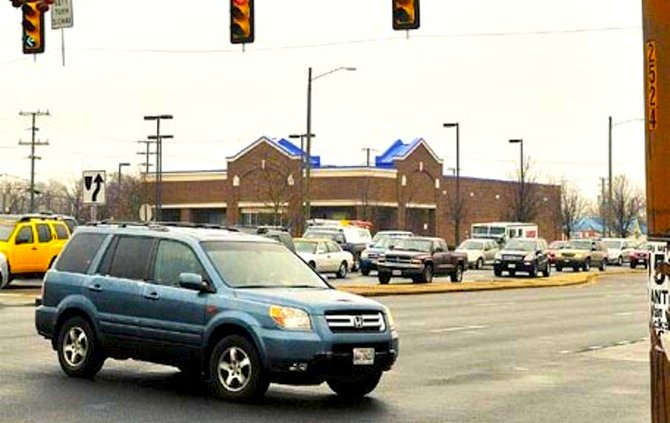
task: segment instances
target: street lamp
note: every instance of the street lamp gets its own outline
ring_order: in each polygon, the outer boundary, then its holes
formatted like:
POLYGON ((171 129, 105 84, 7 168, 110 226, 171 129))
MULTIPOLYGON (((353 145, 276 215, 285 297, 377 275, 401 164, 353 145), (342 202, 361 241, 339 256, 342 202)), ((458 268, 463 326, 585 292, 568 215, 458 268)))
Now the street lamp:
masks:
POLYGON ((318 75, 316 76, 312 76, 312 67, 308 67, 308 82, 307 105, 307 128, 305 136, 306 136, 306 151, 308 159, 306 165, 306 174, 305 195, 306 199, 305 201, 304 222, 307 222, 310 218, 311 211, 310 196, 311 159, 311 140, 312 136, 311 125, 311 114, 312 92, 312 82, 318 79, 342 70, 347 71, 356 71, 356 67, 339 67, 318 75))
MULTIPOLYGON (((305 160, 304 143, 307 134, 290 134, 289 137, 291 139, 300 139, 300 182, 301 180, 300 189, 300 208, 304 207, 305 194, 304 179, 305 160)), ((300 222, 299 226, 300 236, 304 231, 304 222, 300 222)), ((315 137, 315 134, 311 134, 311 137, 315 137)), ((306 160, 311 161, 310 156, 306 160)), ((303 210, 303 219, 304 217, 304 208, 303 210)))
POLYGON ((520 184, 519 201, 517 211, 517 219, 521 220, 520 219, 522 212, 522 205, 525 187, 524 186, 525 182, 524 177, 524 164, 523 143, 523 139, 510 139, 508 143, 515 144, 519 143, 520 147, 520 184))
POLYGON ((442 127, 449 128, 456 128, 456 166, 455 170, 456 178, 456 207, 454 215, 455 225, 455 236, 454 245, 458 245, 460 238, 460 226, 461 214, 460 191, 460 126, 458 122, 454 123, 444 123, 442 127))
POLYGON ((156 121, 157 126, 156 129, 156 135, 147 137, 150 139, 156 140, 157 146, 156 153, 157 155, 155 173, 155 208, 154 221, 161 221, 161 195, 162 173, 162 139, 170 139, 174 137, 171 135, 160 135, 160 124, 161 120, 169 120, 173 119, 173 115, 163 114, 165 115, 144 116, 144 120, 149 121, 156 121))

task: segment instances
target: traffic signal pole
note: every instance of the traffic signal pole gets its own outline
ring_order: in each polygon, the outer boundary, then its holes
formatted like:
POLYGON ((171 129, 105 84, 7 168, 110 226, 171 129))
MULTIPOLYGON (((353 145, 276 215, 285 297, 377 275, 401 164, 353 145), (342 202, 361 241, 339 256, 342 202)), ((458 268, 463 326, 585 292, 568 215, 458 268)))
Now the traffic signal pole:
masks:
MULTIPOLYGON (((670 182, 670 167, 667 162, 670 155, 670 63, 670 4, 665 0, 643 0, 644 62, 646 166, 648 228, 650 240, 668 243, 670 239, 670 191, 666 188, 670 182)), ((653 423, 670 422, 670 363, 667 358, 670 347, 670 335, 668 321, 668 293, 670 274, 667 252, 653 254, 650 258, 649 275, 650 340, 651 416, 653 423)))

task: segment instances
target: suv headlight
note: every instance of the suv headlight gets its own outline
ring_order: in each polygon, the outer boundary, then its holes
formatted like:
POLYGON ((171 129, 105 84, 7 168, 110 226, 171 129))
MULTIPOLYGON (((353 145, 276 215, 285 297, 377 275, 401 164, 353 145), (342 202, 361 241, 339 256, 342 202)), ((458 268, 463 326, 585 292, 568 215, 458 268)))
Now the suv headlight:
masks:
POLYGON ((395 321, 391 312, 389 308, 385 307, 385 311, 386 317, 388 322, 389 330, 395 330, 395 321))
POLYGON ((367 259, 368 257, 368 252, 369 251, 365 250, 361 253, 361 256, 359 256, 363 259, 367 259))
POLYGON ((494 257, 495 260, 501 260, 502 258, 502 254, 499 252, 497 252, 494 257))
POLYGON ((274 305, 270 307, 269 312, 270 317, 282 328, 292 330, 311 330, 311 322, 308 313, 303 310, 294 308, 274 305))

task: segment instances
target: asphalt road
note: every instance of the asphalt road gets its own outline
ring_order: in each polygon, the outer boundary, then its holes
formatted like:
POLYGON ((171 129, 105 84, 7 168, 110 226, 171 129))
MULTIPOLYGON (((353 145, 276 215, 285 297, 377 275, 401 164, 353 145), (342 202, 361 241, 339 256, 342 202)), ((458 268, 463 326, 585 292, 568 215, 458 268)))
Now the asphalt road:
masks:
POLYGON ((574 287, 462 293, 379 298, 395 312, 401 339, 401 357, 370 397, 353 404, 339 401, 325 386, 297 388, 272 385, 265 400, 258 404, 243 405, 224 402, 211 397, 203 385, 183 379, 174 368, 128 361, 109 361, 94 381, 71 379, 62 373, 49 343, 36 335, 33 326, 33 307, 5 306, 0 295, 0 422, 112 422, 251 421, 294 422, 335 421, 464 422, 649 422, 649 380, 645 276, 641 275, 608 275, 597 283, 574 287))

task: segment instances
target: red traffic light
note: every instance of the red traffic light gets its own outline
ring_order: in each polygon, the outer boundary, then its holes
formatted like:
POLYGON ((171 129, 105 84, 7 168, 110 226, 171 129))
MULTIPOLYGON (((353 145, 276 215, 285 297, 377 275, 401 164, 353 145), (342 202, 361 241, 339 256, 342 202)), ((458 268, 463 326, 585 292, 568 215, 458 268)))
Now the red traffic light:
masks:
POLYGON ((244 43, 252 43, 254 40, 254 4, 253 0, 230 0, 230 31, 231 43, 235 44, 244 43))
POLYGON ((393 30, 407 30, 418 29, 420 25, 419 0, 392 0, 393 8, 393 30))

